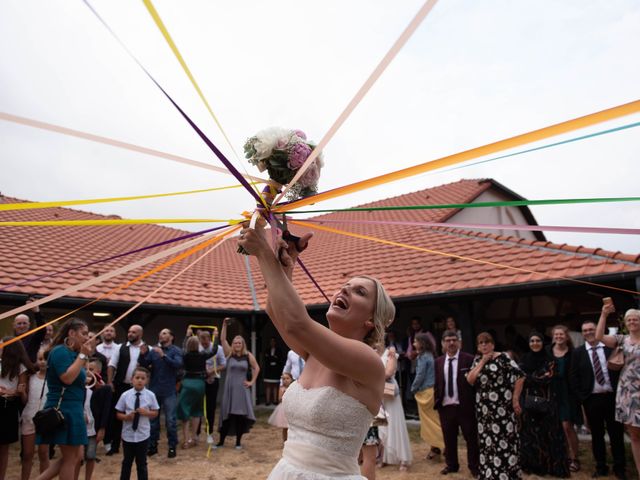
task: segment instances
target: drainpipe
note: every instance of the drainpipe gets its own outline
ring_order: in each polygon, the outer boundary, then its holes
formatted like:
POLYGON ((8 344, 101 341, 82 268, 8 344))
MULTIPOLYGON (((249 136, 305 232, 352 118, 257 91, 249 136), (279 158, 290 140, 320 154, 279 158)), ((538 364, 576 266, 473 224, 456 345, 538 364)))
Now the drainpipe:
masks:
MULTIPOLYGON (((252 311, 250 326, 251 330, 250 337, 251 351, 257 362, 257 341, 256 322, 257 324, 256 312, 261 309, 257 300, 257 296, 251 272, 251 269, 248 255, 244 255, 245 266, 247 274, 248 283, 252 298, 253 306, 253 313, 252 311)), ((255 407, 256 404, 257 396, 256 385, 253 385, 251 390, 252 402, 255 407)))

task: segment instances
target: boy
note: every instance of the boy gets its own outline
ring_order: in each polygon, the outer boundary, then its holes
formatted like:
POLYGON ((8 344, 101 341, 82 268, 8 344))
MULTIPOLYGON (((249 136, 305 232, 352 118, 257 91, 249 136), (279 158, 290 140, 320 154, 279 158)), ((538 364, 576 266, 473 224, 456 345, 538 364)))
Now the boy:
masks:
POLYGON ((96 447, 104 438, 106 428, 109 420, 112 395, 111 387, 105 385, 101 378, 102 362, 93 356, 88 363, 88 370, 96 379, 92 389, 87 390, 87 398, 90 408, 90 413, 93 419, 94 433, 95 436, 89 436, 89 442, 85 450, 85 457, 86 467, 85 480, 91 480, 97 459, 96 452, 96 447))
POLYGON ((123 452, 123 459, 120 480, 130 480, 132 464, 135 457, 138 480, 148 480, 147 463, 147 452, 150 435, 150 419, 156 417, 159 412, 159 406, 154 393, 145 388, 148 382, 150 374, 148 370, 142 367, 136 367, 133 373, 131 382, 133 387, 122 394, 115 407, 118 420, 123 422, 122 434, 123 452))

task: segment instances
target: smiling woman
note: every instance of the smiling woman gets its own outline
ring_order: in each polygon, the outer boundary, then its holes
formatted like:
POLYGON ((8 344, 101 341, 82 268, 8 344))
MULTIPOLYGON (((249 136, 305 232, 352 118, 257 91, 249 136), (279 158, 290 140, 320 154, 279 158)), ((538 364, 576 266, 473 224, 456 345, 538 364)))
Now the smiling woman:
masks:
POLYGON ((284 396, 283 403, 289 426, 288 439, 285 444, 282 458, 270 475, 270 479, 314 478, 319 480, 332 478, 349 479, 362 479, 358 467, 357 456, 373 417, 381 406, 385 375, 383 366, 375 350, 369 347, 382 341, 384 329, 393 321, 395 308, 391 299, 377 279, 365 276, 356 276, 343 285, 333 296, 326 315, 329 325, 329 329, 312 320, 291 281, 293 268, 299 254, 307 245, 311 235, 307 234, 296 243, 277 240, 277 256, 267 243, 263 226, 259 225, 256 229, 244 228, 238 243, 250 254, 257 257, 268 291, 267 313, 288 345, 306 360, 305 369, 297 382, 293 383, 284 396))

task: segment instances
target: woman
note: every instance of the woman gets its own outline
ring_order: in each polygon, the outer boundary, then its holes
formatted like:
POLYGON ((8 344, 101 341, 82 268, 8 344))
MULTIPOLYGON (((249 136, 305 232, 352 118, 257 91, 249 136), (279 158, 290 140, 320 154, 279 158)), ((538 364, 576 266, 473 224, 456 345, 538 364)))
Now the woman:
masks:
POLYGON ((480 472, 479 479, 512 480, 521 478, 519 459, 519 440, 515 415, 520 415, 521 409, 519 400, 524 381, 524 375, 515 362, 509 358, 506 354, 494 351, 495 345, 493 337, 487 332, 478 334, 477 341, 478 353, 467 376, 467 381, 476 387, 476 414, 478 422, 480 472))
POLYGON ((558 415, 558 405, 552 391, 551 383, 555 375, 555 363, 553 358, 543 347, 543 335, 533 331, 529 336, 529 351, 523 357, 520 366, 525 375, 523 409, 520 436, 521 451, 520 464, 523 471, 530 474, 547 475, 564 478, 569 477, 569 468, 565 445, 564 437, 558 415))
POLYGON ((206 362, 214 353, 199 352, 200 343, 197 336, 192 336, 187 339, 183 359, 184 375, 177 404, 176 415, 178 419, 182 421, 184 436, 183 448, 189 448, 195 445, 194 434, 204 414, 203 405, 205 394, 206 362))
POLYGON ((383 445, 380 466, 386 464, 399 465, 399 470, 403 472, 407 470, 412 461, 412 455, 411 446, 406 424, 402 402, 399 392, 399 388, 395 378, 397 366, 398 355, 394 347, 389 347, 383 351, 381 358, 385 369, 385 374, 386 382, 395 386, 393 396, 385 395, 383 398, 383 404, 388 416, 388 424, 378 427, 379 435, 383 445))
POLYGON ((57 406, 60 400, 60 409, 64 416, 64 426, 49 434, 36 436, 36 444, 59 445, 62 457, 51 462, 48 469, 39 476, 39 480, 49 479, 59 475, 60 480, 73 480, 76 467, 81 460, 83 447, 88 441, 86 425, 84 419, 84 406, 86 373, 85 365, 93 347, 88 336, 89 332, 87 325, 83 320, 72 318, 65 323, 53 340, 52 349, 48 352, 46 381, 48 389, 47 399, 43 408, 49 408, 57 406))
POLYGON ((455 331, 457 334, 460 341, 462 341, 462 333, 460 329, 458 328, 457 323, 454 317, 450 316, 448 316, 445 321, 445 331, 450 330, 455 331))
POLYGON ((424 333, 419 333, 415 335, 413 347, 417 353, 416 375, 411 386, 411 391, 415 398, 417 403, 421 427, 420 430, 422 439, 431 447, 426 459, 431 459, 441 454, 444 447, 444 442, 439 417, 437 412, 434 408, 435 400, 434 392, 435 376, 435 363, 433 346, 428 336, 424 333))
MULTIPOLYGON (((37 373, 32 374, 29 378, 28 387, 28 399, 21 416, 22 461, 21 476, 21 480, 29 480, 31 474, 35 453, 35 444, 36 438, 33 417, 37 411, 41 410, 46 399, 47 390, 45 380, 47 363, 44 350, 41 348, 37 354, 37 373)), ((47 445, 39 445, 37 451, 39 462, 39 472, 41 473, 47 469, 49 465, 49 453, 47 445)))
POLYGON ((582 423, 580 410, 578 402, 572 390, 569 386, 569 376, 573 347, 573 343, 567 327, 563 325, 555 325, 552 330, 553 343, 548 350, 555 362, 556 368, 551 385, 558 407, 558 415, 565 435, 569 459, 569 471, 574 472, 580 471, 580 464, 578 458, 578 440, 574 425, 582 423))
POLYGON ((280 384, 280 378, 284 361, 284 356, 282 352, 277 346, 276 339, 271 336, 269 347, 265 353, 264 358, 264 371, 263 375, 266 401, 266 405, 274 404, 278 404, 278 395, 280 384))
POLYGON ((277 254, 269 247, 262 224, 256 229, 243 229, 238 243, 257 259, 267 286, 267 312, 285 342, 306 361, 302 375, 287 391, 284 397, 285 412, 289 423, 289 432, 282 458, 274 468, 268 479, 287 480, 301 478, 353 480, 363 478, 359 472, 357 457, 373 416, 378 413, 382 401, 385 373, 380 357, 370 346, 382 342, 385 329, 394 318, 395 307, 379 281, 370 277, 360 276, 349 279, 333 296, 327 313, 328 329, 308 316, 304 303, 292 285, 292 271, 299 254, 307 245, 311 234, 306 234, 300 240, 285 242, 281 239, 276 242, 277 254))
POLYGON ((242 449, 241 441, 243 434, 248 433, 255 421, 250 390, 257 380, 260 369, 253 354, 247 350, 244 338, 239 335, 234 338, 230 346, 227 340, 227 329, 231 318, 224 318, 221 336, 221 344, 227 359, 225 384, 221 404, 221 411, 219 419, 220 440, 216 447, 223 446, 227 435, 236 435, 236 449, 242 449), (246 378, 250 369, 251 373, 250 381, 246 378))
MULTIPOLYGON (((10 445, 18 441, 19 437, 19 427, 20 411, 27 400, 27 390, 28 374, 34 371, 33 366, 21 341, 17 341, 6 346, 0 346, 0 427, 0 478, 4 479, 8 465, 9 449, 10 445)), ((9 336, 2 339, 3 344, 14 337, 9 336)))
POLYGON ((631 440, 631 446, 637 472, 640 476, 640 391, 638 387, 640 383, 640 310, 634 309, 627 310, 624 316, 624 320, 628 335, 604 335, 607 317, 616 310, 613 303, 604 303, 596 331, 596 340, 602 341, 609 348, 618 347, 623 349, 624 359, 624 366, 620 375, 617 389, 615 414, 616 420, 624 425, 631 440))

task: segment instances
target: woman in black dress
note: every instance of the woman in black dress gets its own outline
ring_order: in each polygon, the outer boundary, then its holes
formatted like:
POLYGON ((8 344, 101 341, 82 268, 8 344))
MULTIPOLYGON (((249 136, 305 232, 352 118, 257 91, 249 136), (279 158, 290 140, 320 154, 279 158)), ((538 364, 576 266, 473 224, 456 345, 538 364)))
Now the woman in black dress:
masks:
POLYGON ((483 332, 477 336, 478 354, 467 376, 467 381, 476 387, 476 411, 478 426, 480 473, 479 478, 490 480, 515 480, 521 478, 519 459, 520 452, 516 418, 521 412, 519 399, 524 379, 522 371, 506 354, 494 351, 495 345, 493 337, 489 333, 483 332))
POLYGON ((520 366, 526 375, 522 405, 523 405, 522 423, 520 435, 521 445, 521 466, 524 472, 540 475, 545 475, 549 474, 557 477, 565 478, 569 476, 569 464, 566 452, 565 440, 558 414, 558 407, 552 387, 552 381, 556 372, 556 365, 554 359, 544 348, 542 334, 534 332, 529 335, 529 345, 530 351, 524 355, 520 366))
POLYGON ((277 404, 280 384, 280 379, 284 362, 284 355, 282 351, 277 345, 276 338, 271 337, 269 346, 264 355, 264 377, 265 397, 266 405, 277 404))

